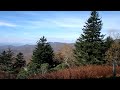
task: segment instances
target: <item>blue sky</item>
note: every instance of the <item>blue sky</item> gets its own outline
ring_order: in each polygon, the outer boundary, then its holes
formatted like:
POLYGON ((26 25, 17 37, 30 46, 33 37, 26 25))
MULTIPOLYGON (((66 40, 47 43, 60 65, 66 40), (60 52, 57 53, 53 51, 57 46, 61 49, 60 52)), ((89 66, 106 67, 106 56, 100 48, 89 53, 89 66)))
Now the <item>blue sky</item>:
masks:
MULTIPOLYGON (((88 19, 90 15, 90 11, 0 11, 0 43, 15 43, 32 44, 36 44, 40 37, 45 36, 49 42, 61 42, 74 43, 78 37, 79 37, 82 32, 82 29, 85 24, 86 20, 88 19)), ((112 32, 117 31, 117 33, 120 29, 120 11, 100 11, 99 14, 102 19, 103 23, 102 33, 105 34, 109 35, 111 31, 112 32)))

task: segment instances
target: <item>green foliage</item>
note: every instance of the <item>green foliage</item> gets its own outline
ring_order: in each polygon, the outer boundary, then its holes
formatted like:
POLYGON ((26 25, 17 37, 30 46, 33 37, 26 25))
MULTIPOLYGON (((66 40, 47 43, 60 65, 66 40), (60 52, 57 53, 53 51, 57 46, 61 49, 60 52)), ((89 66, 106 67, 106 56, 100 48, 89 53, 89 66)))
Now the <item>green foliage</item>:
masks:
POLYGON ((41 73, 44 74, 48 72, 49 64, 47 63, 43 63, 45 64, 41 64, 41 73))
POLYGON ((29 75, 39 73, 40 71, 40 66, 42 65, 35 63, 31 62, 27 67, 27 71, 29 75))
POLYGON ((55 67, 49 70, 52 71, 56 71, 61 70, 66 68, 70 68, 69 67, 67 64, 63 63, 60 64, 55 67))
MULTIPOLYGON (((40 74, 41 72, 41 65, 36 63, 30 62, 27 66, 27 67, 21 70, 18 74, 17 79, 26 79, 28 76, 36 74, 40 74)), ((44 65, 43 64, 43 66, 44 66, 44 65)))
POLYGON ((82 33, 80 38, 79 36, 79 40, 78 38, 75 44, 75 51, 74 51, 76 59, 80 62, 81 65, 92 64, 100 64, 105 63, 103 57, 104 59, 104 54, 103 52, 104 48, 104 44, 103 40, 104 36, 103 34, 102 36, 100 31, 102 27, 102 21, 100 20, 98 12, 94 11, 92 11, 91 14, 90 18, 87 20, 86 25, 82 30, 83 30, 83 35, 82 33))
POLYGON ((16 57, 15 62, 13 65, 13 68, 16 73, 18 73, 22 67, 25 67, 26 63, 25 59, 24 61, 24 57, 23 53, 19 52, 21 53, 18 53, 16 57))
POLYGON ((42 73, 43 74, 47 72, 49 68, 52 68, 54 64, 53 62, 54 56, 53 50, 49 43, 47 43, 47 40, 44 36, 41 38, 40 39, 37 43, 37 45, 34 51, 33 52, 32 60, 31 61, 27 67, 28 76, 29 75, 33 74, 42 73))
POLYGON ((28 75, 28 73, 23 67, 20 72, 18 74, 16 79, 27 79, 28 75))
POLYGON ((40 66, 35 63, 32 62, 28 64, 27 67, 20 69, 22 70, 18 73, 17 78, 18 79, 27 79, 28 76, 36 74, 41 73, 40 66), (39 66, 39 67, 38 68, 38 66, 39 66))
POLYGON ((49 63, 50 67, 52 67, 53 63, 53 59, 54 55, 53 50, 49 43, 47 43, 47 40, 44 36, 41 38, 40 39, 37 43, 37 45, 34 51, 33 52, 32 62, 34 63, 41 64, 45 63, 49 63))
POLYGON ((51 69, 54 65, 53 58, 54 60, 54 55, 53 50, 49 43, 47 43, 47 40, 44 36, 41 38, 40 39, 37 43, 37 45, 34 51, 33 52, 32 60, 31 61, 27 67, 28 76, 29 75, 33 74, 42 73, 43 74, 47 72, 50 67, 51 69))
POLYGON ((14 57, 13 56, 14 54, 11 49, 6 50, 8 51, 3 51, 0 56, 0 65, 2 70, 5 71, 10 71, 8 72, 13 71, 12 68, 14 57))

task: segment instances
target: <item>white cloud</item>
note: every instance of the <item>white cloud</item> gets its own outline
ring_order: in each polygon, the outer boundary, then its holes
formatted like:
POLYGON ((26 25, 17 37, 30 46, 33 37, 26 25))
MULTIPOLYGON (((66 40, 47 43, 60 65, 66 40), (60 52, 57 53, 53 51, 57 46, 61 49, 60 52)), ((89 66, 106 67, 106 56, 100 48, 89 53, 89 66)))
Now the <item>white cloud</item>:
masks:
POLYGON ((85 19, 81 18, 73 17, 69 18, 71 17, 67 18, 67 17, 62 18, 56 17, 58 18, 49 18, 45 19, 45 18, 41 20, 29 21, 31 20, 25 21, 27 22, 26 26, 23 27, 26 28, 32 29, 45 28, 62 28, 60 29, 64 28, 66 30, 72 30, 77 31, 82 29, 84 24, 85 24, 85 19))
POLYGON ((66 17, 62 18, 50 19, 49 19, 45 21, 50 21, 48 22, 52 23, 58 27, 71 28, 82 28, 84 24, 85 20, 85 19, 74 17, 69 18, 71 17, 68 18, 66 17))
POLYGON ((16 24, 6 22, 0 21, 0 26, 4 26, 11 27, 16 27, 18 25, 14 25, 16 24))

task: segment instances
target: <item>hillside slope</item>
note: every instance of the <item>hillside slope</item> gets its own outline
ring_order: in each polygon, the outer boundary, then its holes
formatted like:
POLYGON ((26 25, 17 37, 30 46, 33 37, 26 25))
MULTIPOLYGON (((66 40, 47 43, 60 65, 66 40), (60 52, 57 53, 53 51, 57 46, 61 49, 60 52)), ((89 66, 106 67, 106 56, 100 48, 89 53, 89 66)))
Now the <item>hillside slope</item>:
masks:
MULTIPOLYGON (((35 45, 28 45, 28 44, 27 45, 22 45, 23 46, 3 45, 3 46, 0 46, 0 52, 2 52, 3 50, 6 50, 6 49, 11 48, 11 50, 13 50, 14 53, 16 55, 17 53, 22 52, 24 54, 25 59, 27 61, 27 64, 30 60, 31 59, 32 53, 35 48, 35 45)), ((58 51, 63 45, 66 44, 66 43, 60 43, 60 42, 50 42, 50 44, 52 47, 53 48, 54 52, 58 51)), ((74 46, 74 44, 73 43, 69 43, 69 45, 74 46)), ((67 43, 68 44, 68 43, 67 43)))

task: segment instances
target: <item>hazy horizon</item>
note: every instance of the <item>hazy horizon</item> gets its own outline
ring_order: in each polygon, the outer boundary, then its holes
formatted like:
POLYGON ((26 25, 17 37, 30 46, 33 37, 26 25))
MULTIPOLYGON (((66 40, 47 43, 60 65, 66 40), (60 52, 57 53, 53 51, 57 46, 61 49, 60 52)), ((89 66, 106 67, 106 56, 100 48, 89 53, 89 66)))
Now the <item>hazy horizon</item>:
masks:
MULTIPOLYGON (((4 43, 15 44, 30 44, 35 45, 38 40, 43 36, 45 36, 46 37, 48 42, 54 42, 71 43, 75 43, 75 42, 82 32, 82 29, 85 24, 85 23, 90 16, 90 11, 0 11, 0 43, 6 44, 4 43)), ((107 37, 111 31, 119 31, 120 29, 119 25, 120 19, 120 11, 99 11, 99 15, 101 18, 103 25, 101 33, 104 34, 106 34, 107 37)))
MULTIPOLYGON (((32 44, 34 43, 27 43, 29 44, 25 43, 0 43, 0 46, 10 46, 8 45, 13 46, 17 46, 30 45, 36 45, 38 43, 32 44)), ((50 43, 64 43, 68 44, 72 44, 74 43, 64 42, 47 42, 50 43)))

